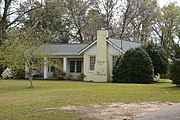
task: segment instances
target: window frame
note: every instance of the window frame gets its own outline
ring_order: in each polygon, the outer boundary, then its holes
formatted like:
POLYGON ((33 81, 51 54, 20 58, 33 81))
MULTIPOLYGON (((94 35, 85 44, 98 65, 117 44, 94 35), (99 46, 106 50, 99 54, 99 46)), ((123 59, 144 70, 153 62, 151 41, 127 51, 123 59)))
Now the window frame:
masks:
POLYGON ((89 71, 94 71, 95 69, 96 57, 96 55, 90 55, 89 58, 89 66, 88 64, 89 68, 89 71), (93 69, 91 69, 92 65, 91 67, 92 64, 91 57, 94 57, 94 59, 93 63, 94 61, 93 65, 93 69))
POLYGON ((70 60, 69 61, 69 73, 82 73, 83 68, 82 67, 83 65, 82 60, 70 60), (70 63, 73 61, 74 63, 74 72, 71 72, 71 64, 70 63), (77 63, 80 62, 82 63, 79 65, 81 69, 80 71, 82 72, 77 72, 78 70, 77 71, 78 66, 77 63))

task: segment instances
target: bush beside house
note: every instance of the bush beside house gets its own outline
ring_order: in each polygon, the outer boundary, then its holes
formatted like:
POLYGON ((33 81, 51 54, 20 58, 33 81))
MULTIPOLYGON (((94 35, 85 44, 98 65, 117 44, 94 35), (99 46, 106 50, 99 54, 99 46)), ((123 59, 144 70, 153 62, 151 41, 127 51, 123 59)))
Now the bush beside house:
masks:
POLYGON ((134 48, 136 49, 131 49, 126 52, 123 57, 124 58, 119 58, 116 63, 116 64, 113 69, 113 82, 124 83, 152 83, 153 81, 154 71, 152 61, 147 52, 141 48, 134 48))

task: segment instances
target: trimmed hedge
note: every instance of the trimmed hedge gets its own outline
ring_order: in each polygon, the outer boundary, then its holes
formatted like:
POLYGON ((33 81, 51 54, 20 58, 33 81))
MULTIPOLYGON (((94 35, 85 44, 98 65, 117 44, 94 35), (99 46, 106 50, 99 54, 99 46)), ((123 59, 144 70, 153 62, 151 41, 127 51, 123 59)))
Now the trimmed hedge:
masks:
POLYGON ((113 77, 113 82, 124 83, 152 83, 153 81, 154 72, 153 65, 151 59, 148 54, 144 49, 140 48, 134 48, 136 49, 131 49, 126 52, 123 57, 124 58, 119 58, 116 63, 116 64, 113 69, 113 74, 112 79, 113 77))

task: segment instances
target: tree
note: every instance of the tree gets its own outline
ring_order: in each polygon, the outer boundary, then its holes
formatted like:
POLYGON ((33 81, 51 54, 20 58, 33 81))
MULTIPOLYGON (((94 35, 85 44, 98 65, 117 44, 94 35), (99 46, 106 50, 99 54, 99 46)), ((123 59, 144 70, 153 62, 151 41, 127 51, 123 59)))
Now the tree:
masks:
POLYGON ((136 49, 131 49, 127 51, 126 52, 121 60, 120 58, 117 64, 116 62, 116 65, 118 65, 114 67, 113 78, 113 82, 117 82, 134 83, 152 83, 153 81, 153 77, 154 73, 153 66, 151 59, 146 51, 140 48, 134 48, 136 49))
POLYGON ((70 33, 72 34, 71 35, 74 41, 78 42, 83 43, 85 39, 83 32, 84 29, 85 31, 86 19, 85 21, 86 15, 87 13, 90 5, 88 1, 82 0, 67 0, 65 5, 68 12, 68 19, 72 24, 71 23, 70 29, 74 31, 70 33))
POLYGON ((44 54, 42 54, 42 49, 41 51, 40 46, 45 42, 43 41, 47 41, 48 37, 48 33, 44 31, 39 29, 37 30, 33 28, 24 29, 18 29, 11 31, 11 33, 8 37, 3 43, 3 45, 1 45, 1 56, 3 64, 13 69, 20 69, 24 70, 28 77, 30 84, 30 88, 34 87, 32 82, 33 78, 33 72, 40 64, 43 60, 44 54), (26 70, 25 68, 26 65, 26 70))
POLYGON ((38 9, 36 9, 27 13, 28 14, 21 19, 21 23, 26 27, 28 27, 36 25, 36 28, 43 28, 44 30, 48 30, 51 34, 52 38, 51 42, 54 43, 68 43, 68 42, 70 39, 71 38, 70 31, 71 22, 69 21, 67 16, 68 16, 67 10, 65 6, 65 4, 63 0, 53 1, 55 0, 47 0, 49 1, 45 1, 45 3, 42 7, 37 8, 40 5, 39 1, 32 4, 30 1, 28 1, 21 5, 20 9, 23 11, 27 11, 25 10, 30 8, 27 7, 36 8, 38 9))
POLYGON ((119 3, 121 3, 118 8, 119 13, 115 16, 118 17, 117 22, 117 24, 115 28, 116 30, 115 34, 116 33, 115 37, 121 39, 122 39, 144 43, 149 39, 152 31, 151 27, 155 18, 155 14, 158 9, 156 0, 147 0, 149 1, 141 0, 124 0, 119 3))
MULTIPOLYGON (((33 8, 27 9, 24 11, 20 11, 18 10, 19 6, 22 3, 17 2, 19 1, 11 0, 0 0, 0 11, 1 11, 0 13, 2 12, 2 14, 0 14, 0 41, 1 43, 6 37, 6 33, 7 29, 12 28, 16 26, 17 26, 19 19, 21 18, 29 12, 34 10, 37 8, 33 8), (11 7, 13 6, 16 8, 11 7), (3 9, 1 9, 2 6, 3 9)), ((41 5, 39 6, 37 7, 39 7, 43 6, 41 5)), ((35 0, 31 1, 31 2, 35 2, 33 1, 35 0)))
POLYGON ((164 47, 158 46, 159 45, 152 43, 154 42, 150 42, 146 45, 142 46, 142 47, 149 55, 153 63, 154 69, 154 74, 157 75, 159 74, 157 73, 162 74, 166 74, 168 67, 168 58, 166 53, 164 49, 162 48, 164 47))
POLYGON ((180 86, 180 73, 179 75, 180 71, 180 46, 177 44, 175 44, 174 47, 174 57, 173 57, 170 69, 170 78, 173 82, 175 84, 178 86, 180 86))
POLYGON ((175 39, 180 39, 179 36, 179 32, 180 28, 179 24, 180 18, 180 7, 175 4, 177 3, 171 3, 168 5, 163 7, 157 15, 159 16, 156 19, 155 23, 152 27, 153 30, 155 34, 154 38, 158 37, 157 38, 157 39, 164 48, 168 54, 169 56, 171 53, 171 49, 174 43, 175 43, 175 39))
POLYGON ((91 9, 91 11, 90 9, 86 17, 86 22, 85 29, 83 29, 83 33, 86 41, 87 40, 89 42, 91 42, 95 40, 97 35, 97 30, 99 30, 104 27, 104 20, 103 22, 102 17, 99 11, 100 10, 95 9, 91 9))
POLYGON ((118 7, 118 0, 94 0, 97 1, 92 4, 94 8, 95 7, 99 12, 101 17, 101 21, 103 21, 103 23, 104 23, 102 27, 108 30, 109 30, 109 36, 112 37, 114 36, 114 28, 113 28, 116 18, 115 16, 117 15, 119 5, 118 7))

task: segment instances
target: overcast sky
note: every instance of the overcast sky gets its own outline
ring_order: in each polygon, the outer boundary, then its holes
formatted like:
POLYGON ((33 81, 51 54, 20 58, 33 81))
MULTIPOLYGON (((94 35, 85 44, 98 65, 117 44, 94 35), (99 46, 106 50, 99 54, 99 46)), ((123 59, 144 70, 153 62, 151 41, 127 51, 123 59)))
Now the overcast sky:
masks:
POLYGON ((166 5, 171 2, 176 2, 178 3, 176 4, 180 6, 180 0, 158 0, 160 7, 164 7, 162 6, 166 5))

